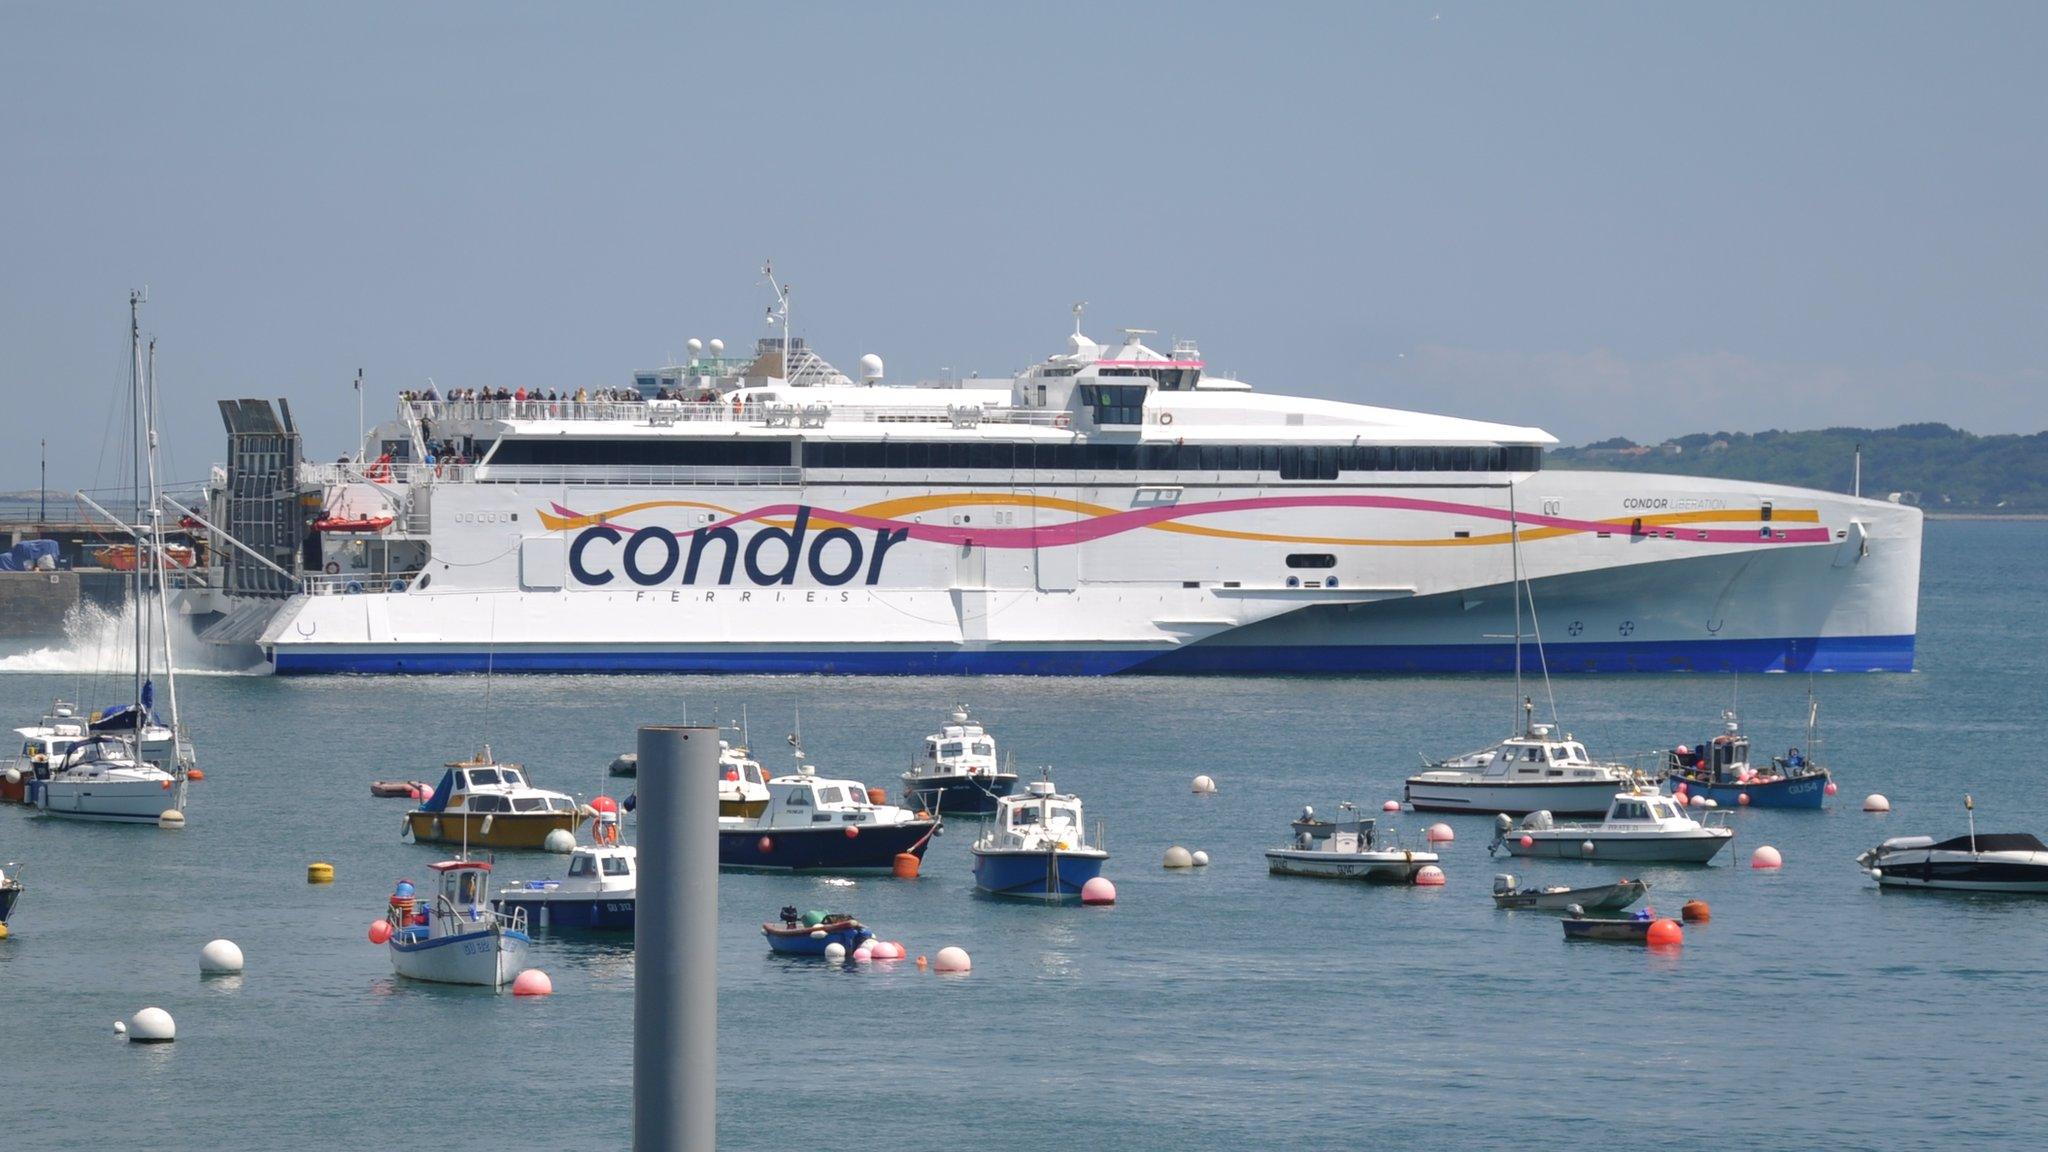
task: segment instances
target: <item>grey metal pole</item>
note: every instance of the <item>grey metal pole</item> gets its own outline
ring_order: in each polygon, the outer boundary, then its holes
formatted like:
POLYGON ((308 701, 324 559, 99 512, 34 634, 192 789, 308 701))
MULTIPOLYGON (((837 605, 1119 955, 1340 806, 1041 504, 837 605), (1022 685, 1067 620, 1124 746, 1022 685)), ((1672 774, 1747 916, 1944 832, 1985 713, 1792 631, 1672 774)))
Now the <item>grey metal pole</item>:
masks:
POLYGON ((719 728, 712 726, 650 725, 639 728, 636 814, 639 868, 635 920, 633 1148, 638 1152, 713 1152, 716 1144, 715 1082, 717 990, 714 942, 717 922, 719 728))

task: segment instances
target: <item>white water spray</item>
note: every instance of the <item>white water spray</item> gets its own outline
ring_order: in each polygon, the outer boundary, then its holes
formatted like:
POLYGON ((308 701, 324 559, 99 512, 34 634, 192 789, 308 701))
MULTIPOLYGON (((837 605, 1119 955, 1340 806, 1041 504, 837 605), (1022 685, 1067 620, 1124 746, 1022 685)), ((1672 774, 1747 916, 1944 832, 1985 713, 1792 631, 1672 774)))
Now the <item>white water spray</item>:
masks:
MULTIPOLYGON (((33 647, 35 641, 17 642, 0 649, 0 674, 72 674, 89 677, 132 677, 136 658, 130 639, 135 630, 133 601, 126 601, 117 613, 91 601, 83 601, 66 612, 63 640, 43 647, 33 647)), ((172 646, 179 675, 265 675, 269 670, 255 646, 224 646, 200 640, 187 621, 174 615, 171 621, 172 646)))

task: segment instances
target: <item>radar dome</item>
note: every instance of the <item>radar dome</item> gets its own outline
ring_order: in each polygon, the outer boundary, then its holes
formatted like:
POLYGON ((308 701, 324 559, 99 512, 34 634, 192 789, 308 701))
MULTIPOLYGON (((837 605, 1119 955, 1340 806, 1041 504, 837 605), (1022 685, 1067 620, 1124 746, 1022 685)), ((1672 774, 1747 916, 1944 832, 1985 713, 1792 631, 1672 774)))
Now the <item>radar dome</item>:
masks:
POLYGON ((692 356, 699 354, 703 348, 703 342, 697 338, 690 338, 686 344, 686 348, 692 356))
POLYGON ((723 340, 718 338, 714 338, 709 341, 708 345, 709 349, 713 356, 722 356, 725 349, 725 344, 723 340))
POLYGON ((860 371, 862 380, 870 382, 880 380, 884 375, 884 360, 878 355, 873 353, 863 354, 860 360, 860 371))

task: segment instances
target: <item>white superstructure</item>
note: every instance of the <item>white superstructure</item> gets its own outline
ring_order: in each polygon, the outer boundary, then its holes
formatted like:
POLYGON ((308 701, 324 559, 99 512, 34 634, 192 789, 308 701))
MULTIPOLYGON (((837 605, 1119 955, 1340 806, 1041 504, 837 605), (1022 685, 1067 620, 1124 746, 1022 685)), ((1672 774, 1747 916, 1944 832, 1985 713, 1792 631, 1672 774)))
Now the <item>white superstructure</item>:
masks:
POLYGON ((1540 469, 1546 431, 1270 393, 1210 374, 1191 344, 1155 352, 1136 331, 1107 346, 1082 335, 1078 323, 1066 349, 1010 380, 904 387, 884 385, 880 359, 864 356, 858 384, 788 337, 764 340, 751 361, 696 353, 687 365, 638 374, 626 399, 571 395, 410 399, 370 434, 361 459, 325 465, 298 461, 295 430, 260 401, 223 402, 232 445, 204 518, 220 527, 211 552, 225 564, 184 602, 216 641, 257 644, 280 672, 554 670, 1106 673, 1509 669, 1513 664, 1512 519, 1552 670, 1911 668, 1922 526, 1918 509, 1837 494, 1716 479, 1540 469))

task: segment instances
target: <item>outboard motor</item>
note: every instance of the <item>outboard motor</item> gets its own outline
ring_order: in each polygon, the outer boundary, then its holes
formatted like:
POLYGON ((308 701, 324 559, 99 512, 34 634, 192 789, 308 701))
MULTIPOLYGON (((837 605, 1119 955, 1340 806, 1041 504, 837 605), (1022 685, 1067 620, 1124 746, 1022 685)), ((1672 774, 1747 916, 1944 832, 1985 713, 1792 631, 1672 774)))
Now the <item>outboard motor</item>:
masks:
POLYGON ((1516 877, 1511 874, 1498 874, 1494 877, 1493 892, 1497 895, 1502 895, 1512 893, 1516 885, 1516 877))
POLYGON ((1522 822, 1522 828, 1526 830, 1547 830, 1554 827, 1554 815, 1548 810, 1539 810, 1528 815, 1522 822))

